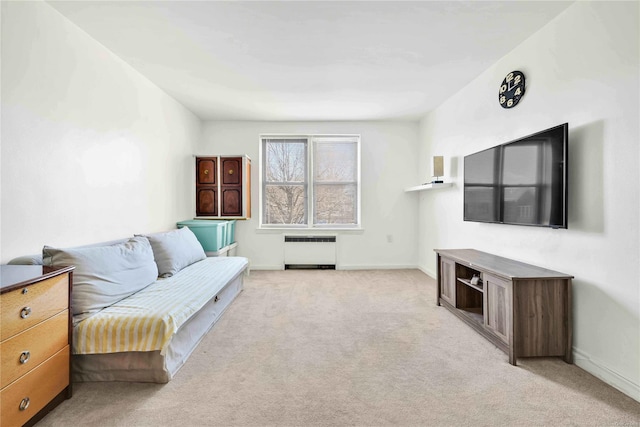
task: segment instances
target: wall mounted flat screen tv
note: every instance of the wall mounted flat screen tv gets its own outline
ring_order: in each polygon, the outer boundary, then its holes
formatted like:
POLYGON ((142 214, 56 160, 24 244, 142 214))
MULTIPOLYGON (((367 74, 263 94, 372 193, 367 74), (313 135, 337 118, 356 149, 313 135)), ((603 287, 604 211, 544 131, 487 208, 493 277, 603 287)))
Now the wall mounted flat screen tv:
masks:
POLYGON ((464 157, 464 220, 469 221, 524 225, 557 228, 567 228, 568 148, 568 123, 561 125, 464 157))

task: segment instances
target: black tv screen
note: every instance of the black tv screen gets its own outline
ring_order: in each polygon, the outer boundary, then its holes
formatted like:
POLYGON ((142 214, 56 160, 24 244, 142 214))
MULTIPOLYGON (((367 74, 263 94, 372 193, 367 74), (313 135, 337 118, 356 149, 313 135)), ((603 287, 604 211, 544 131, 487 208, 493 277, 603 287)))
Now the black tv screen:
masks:
POLYGON ((469 155, 464 157, 464 221, 470 221, 524 225, 558 228, 567 228, 568 132, 568 124, 566 123, 520 139, 469 155))

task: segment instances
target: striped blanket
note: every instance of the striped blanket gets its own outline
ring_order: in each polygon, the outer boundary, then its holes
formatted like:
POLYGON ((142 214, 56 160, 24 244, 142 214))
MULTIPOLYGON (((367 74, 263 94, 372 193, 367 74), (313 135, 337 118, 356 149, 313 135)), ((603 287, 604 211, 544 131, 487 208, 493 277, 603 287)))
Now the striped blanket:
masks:
POLYGON ((189 266, 169 278, 159 279, 151 285, 86 319, 75 325, 73 332, 73 354, 92 354, 159 350, 164 354, 171 338, 186 321, 218 293, 248 265, 247 259, 240 257, 210 257, 189 266))

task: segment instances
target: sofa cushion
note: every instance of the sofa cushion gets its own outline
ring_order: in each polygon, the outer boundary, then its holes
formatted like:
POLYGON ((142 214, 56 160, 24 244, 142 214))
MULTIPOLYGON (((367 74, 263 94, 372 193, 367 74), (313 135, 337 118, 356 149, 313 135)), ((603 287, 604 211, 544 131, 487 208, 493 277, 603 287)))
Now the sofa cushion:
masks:
POLYGON ((32 255, 27 255, 18 257, 13 259, 8 262, 9 265, 42 265, 43 263, 42 254, 34 254, 32 255))
POLYGON ((134 237, 125 242, 111 245, 77 248, 67 248, 63 249, 46 246, 43 249, 43 259, 44 265, 57 266, 72 265, 76 267, 73 273, 72 304, 73 314, 88 313, 94 313, 119 301, 148 286, 157 279, 158 273, 149 241, 143 237, 134 237))
POLYGON ((187 226, 179 229, 166 232, 151 234, 146 236, 151 244, 160 277, 170 277, 184 268, 198 261, 205 259, 206 255, 202 246, 192 231, 187 226))

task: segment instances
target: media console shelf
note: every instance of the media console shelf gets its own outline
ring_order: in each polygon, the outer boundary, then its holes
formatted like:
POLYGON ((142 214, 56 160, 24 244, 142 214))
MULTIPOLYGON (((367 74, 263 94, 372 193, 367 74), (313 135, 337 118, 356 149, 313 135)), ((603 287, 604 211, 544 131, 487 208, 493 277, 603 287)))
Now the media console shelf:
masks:
POLYGON ((568 363, 572 363, 571 286, 572 276, 471 249, 457 249, 447 250, 437 249, 437 304, 445 307, 506 353, 511 364, 516 365, 517 357, 560 356, 568 363))

